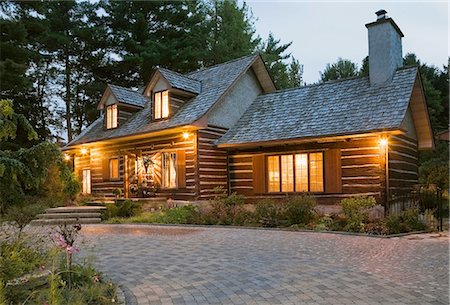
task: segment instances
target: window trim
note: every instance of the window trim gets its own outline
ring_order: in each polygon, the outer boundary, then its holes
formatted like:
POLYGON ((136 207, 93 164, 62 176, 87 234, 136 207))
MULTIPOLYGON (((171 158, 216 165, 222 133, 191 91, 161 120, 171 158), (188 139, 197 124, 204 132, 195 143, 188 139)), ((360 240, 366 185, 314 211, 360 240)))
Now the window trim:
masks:
POLYGON ((109 180, 112 181, 116 181, 120 180, 120 162, 119 158, 109 158, 108 163, 109 180), (111 160, 112 162, 113 160, 117 160, 117 177, 113 177, 112 174, 111 160))
POLYGON ((164 190, 173 190, 178 189, 178 174, 179 176, 178 167, 178 155, 176 150, 173 150, 169 151, 165 151, 161 152, 161 189, 164 190), (174 163, 175 171, 175 186, 173 187, 168 187, 164 185, 164 163, 163 158, 164 160, 164 154, 168 154, 170 156, 171 153, 175 154, 175 165, 174 163))
POLYGON ((114 104, 106 106, 106 129, 113 129, 118 128, 118 106, 117 104, 114 104), (109 109, 111 109, 111 114, 115 108, 115 120, 113 123, 114 116, 112 116, 111 121, 111 126, 110 123, 109 125, 110 121, 109 109), (108 127, 109 126, 111 127, 108 127))
POLYGON ((320 194, 325 193, 325 156, 324 151, 320 150, 321 151, 315 151, 293 152, 283 153, 269 154, 265 156, 265 187, 266 193, 271 194, 287 194, 309 192, 307 193, 320 194), (322 153, 322 191, 311 191, 310 175, 310 155, 315 153, 322 153), (308 191, 297 191, 296 188, 297 177, 296 174, 296 168, 295 155, 299 154, 307 154, 307 175, 308 191), (282 191, 282 160, 281 156, 286 155, 293 157, 293 191, 282 191), (279 191, 269 191, 268 159, 270 157, 278 157, 279 177, 279 191))
POLYGON ((153 104, 152 115, 154 121, 161 120, 163 120, 169 118, 171 114, 170 107, 170 97, 169 90, 161 90, 159 91, 153 92, 152 101, 153 104), (166 92, 167 92, 167 108, 168 106, 167 112, 167 116, 163 116, 163 93, 166 92), (157 118, 156 115, 156 95, 159 94, 160 94, 160 117, 157 118))

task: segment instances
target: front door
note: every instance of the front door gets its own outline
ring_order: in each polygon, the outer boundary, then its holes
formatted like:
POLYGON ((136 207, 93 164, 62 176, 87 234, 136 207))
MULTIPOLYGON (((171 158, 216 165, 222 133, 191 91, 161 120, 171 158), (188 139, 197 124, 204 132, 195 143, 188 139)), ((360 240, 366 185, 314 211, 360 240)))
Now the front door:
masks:
POLYGON ((91 194, 91 170, 89 169, 83 169, 82 184, 82 192, 85 194, 91 194))

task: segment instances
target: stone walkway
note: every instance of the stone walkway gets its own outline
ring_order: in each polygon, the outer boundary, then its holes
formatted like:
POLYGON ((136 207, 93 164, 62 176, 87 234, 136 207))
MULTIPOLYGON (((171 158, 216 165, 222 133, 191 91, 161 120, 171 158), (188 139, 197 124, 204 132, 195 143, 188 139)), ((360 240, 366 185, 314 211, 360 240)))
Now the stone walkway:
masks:
POLYGON ((449 238, 433 238, 433 234, 386 239, 344 235, 245 229, 131 225, 90 225, 83 228, 84 256, 94 255, 96 266, 123 287, 132 304, 146 305, 153 304, 359 304, 449 304, 448 290, 449 286, 448 267, 449 238))

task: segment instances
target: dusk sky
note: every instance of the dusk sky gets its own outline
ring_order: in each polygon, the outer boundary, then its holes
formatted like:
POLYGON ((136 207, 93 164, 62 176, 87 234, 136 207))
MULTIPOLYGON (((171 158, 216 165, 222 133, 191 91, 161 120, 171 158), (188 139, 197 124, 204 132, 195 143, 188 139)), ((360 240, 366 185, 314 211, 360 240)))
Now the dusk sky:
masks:
POLYGON ((422 62, 435 65, 440 68, 447 63, 448 53, 448 26, 449 6, 447 1, 433 2, 353 2, 310 2, 292 1, 288 2, 272 1, 246 1, 257 19, 256 24, 257 33, 265 40, 270 32, 284 43, 293 41, 290 51, 304 66, 304 81, 308 83, 317 82, 326 64, 335 62, 338 57, 349 59, 360 66, 362 60, 368 53, 367 31, 365 24, 376 20, 375 12, 380 9, 385 9, 398 25, 404 34, 403 43, 403 54, 414 52, 422 62))

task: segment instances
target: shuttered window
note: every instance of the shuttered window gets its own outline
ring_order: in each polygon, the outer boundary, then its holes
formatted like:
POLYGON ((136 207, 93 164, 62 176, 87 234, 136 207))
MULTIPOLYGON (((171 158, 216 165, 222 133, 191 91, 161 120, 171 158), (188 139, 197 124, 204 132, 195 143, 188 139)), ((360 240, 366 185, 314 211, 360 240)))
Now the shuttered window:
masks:
POLYGON ((268 156, 267 159, 267 178, 268 192, 320 192, 324 191, 323 152, 318 152, 316 153, 290 154, 286 155, 268 156))

